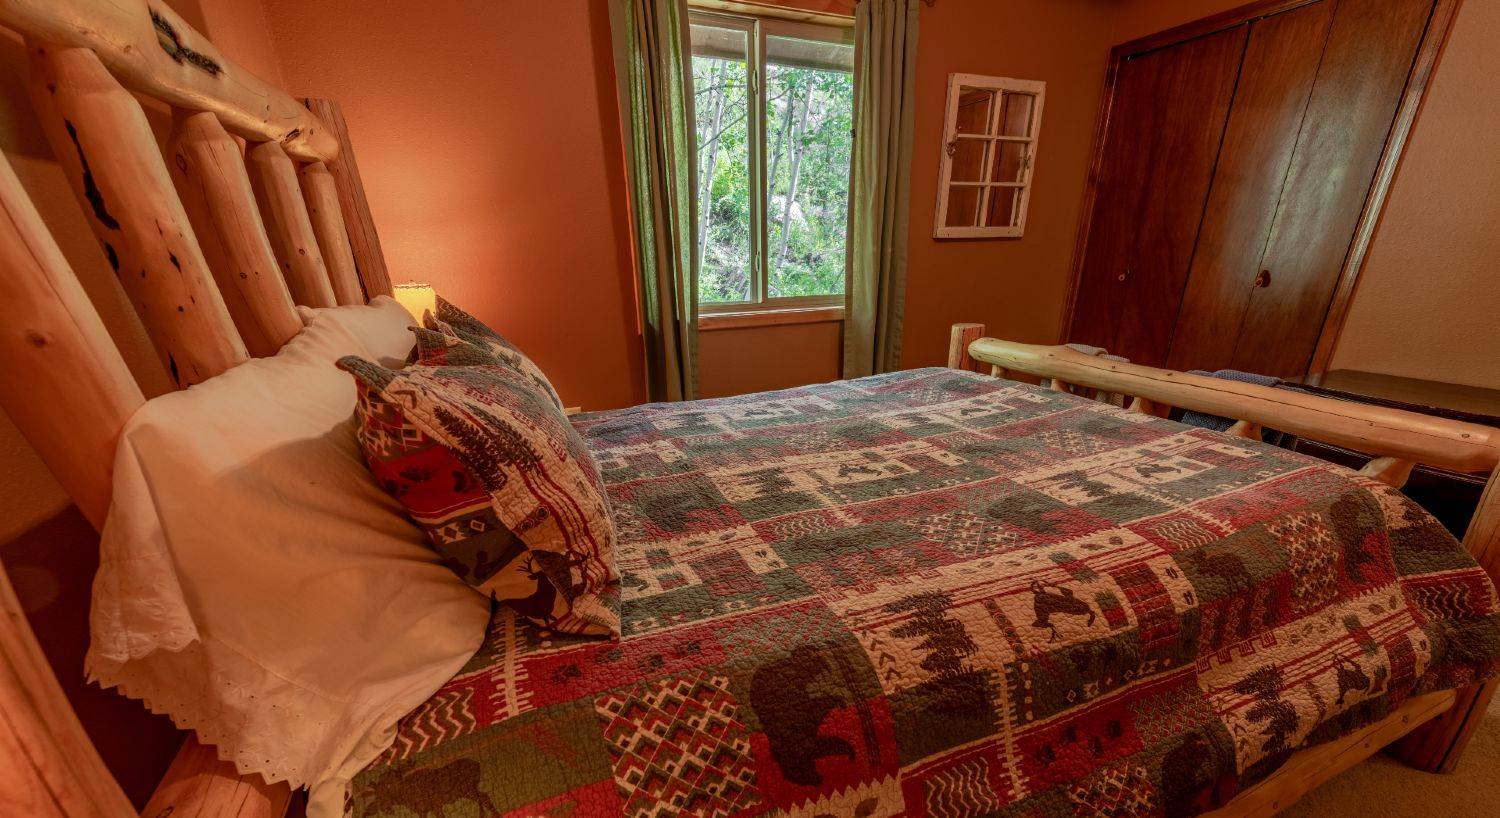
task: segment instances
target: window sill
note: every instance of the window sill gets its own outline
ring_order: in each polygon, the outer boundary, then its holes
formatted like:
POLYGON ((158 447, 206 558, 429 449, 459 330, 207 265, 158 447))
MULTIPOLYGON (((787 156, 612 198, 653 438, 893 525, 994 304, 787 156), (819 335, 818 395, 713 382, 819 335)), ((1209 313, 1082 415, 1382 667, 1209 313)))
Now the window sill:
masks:
POLYGON ((700 314, 698 321, 698 331, 710 331, 799 324, 837 322, 844 319, 844 307, 839 305, 827 307, 760 310, 700 314))

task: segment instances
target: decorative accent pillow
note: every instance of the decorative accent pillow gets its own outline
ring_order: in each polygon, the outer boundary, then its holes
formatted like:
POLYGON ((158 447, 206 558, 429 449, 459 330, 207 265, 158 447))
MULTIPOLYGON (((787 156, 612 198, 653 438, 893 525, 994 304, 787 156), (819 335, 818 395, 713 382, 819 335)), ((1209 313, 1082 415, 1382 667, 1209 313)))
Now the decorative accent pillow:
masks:
POLYGON ((433 366, 422 363, 395 371, 350 355, 338 363, 358 381, 357 425, 366 460, 377 481, 406 507, 448 567, 467 582, 542 625, 567 634, 619 634, 618 577, 614 560, 615 533, 597 467, 578 434, 550 398, 538 392, 528 377, 510 366, 433 366))
POLYGON ((499 366, 514 370, 545 399, 551 403, 551 395, 539 387, 528 374, 497 358, 490 350, 454 334, 432 329, 414 326, 409 329, 415 340, 413 362, 435 367, 450 366, 499 366))
POLYGON ((541 369, 528 357, 502 336, 474 317, 438 295, 435 299, 436 315, 425 313, 422 320, 425 328, 464 340, 487 352, 495 361, 516 369, 529 377, 541 391, 549 397, 561 411, 564 407, 563 402, 541 369))
POLYGON ((115 687, 193 731, 241 772, 312 788, 312 803, 342 804, 349 779, 390 746, 397 722, 461 670, 482 642, 492 605, 446 570, 401 506, 371 478, 356 435, 356 394, 334 361, 350 353, 373 359, 405 355, 413 340, 392 299, 377 298, 368 306, 327 308, 308 315, 306 327, 273 356, 252 359, 194 387, 156 397, 135 412, 120 435, 113 476, 113 493, 94 584, 87 672, 102 688, 115 687))

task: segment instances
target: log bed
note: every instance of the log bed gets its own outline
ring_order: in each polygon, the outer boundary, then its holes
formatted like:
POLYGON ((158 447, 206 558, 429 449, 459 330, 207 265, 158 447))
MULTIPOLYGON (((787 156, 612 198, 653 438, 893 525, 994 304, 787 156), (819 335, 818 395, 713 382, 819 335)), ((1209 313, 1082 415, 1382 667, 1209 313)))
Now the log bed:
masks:
MULTIPOLYGON (((1400 489, 1418 464, 1490 476, 1463 544, 1494 581, 1500 577, 1500 429, 1391 409, 1121 362, 1084 354, 1065 346, 1038 346, 984 337, 983 324, 956 324, 951 328, 948 367, 1005 377, 1014 372, 1051 380, 1051 387, 1061 391, 1092 390, 1129 396, 1129 410, 1163 416, 1174 407, 1237 419, 1227 433, 1259 441, 1262 427, 1271 427, 1310 439, 1361 451, 1374 456, 1362 473, 1400 489)), ((1494 680, 1455 691, 1443 691, 1411 699, 1387 717, 1341 739, 1294 753, 1283 767, 1212 814, 1218 818, 1274 815, 1320 784, 1386 747, 1408 765, 1436 773, 1452 771, 1494 695, 1494 680)))
MULTIPOLYGON (((97 239, 178 388, 200 383, 252 357, 272 354, 301 329, 294 307, 357 303, 392 289, 338 107, 328 100, 299 100, 241 70, 168 8, 142 0, 0 0, 0 24, 27 38, 33 100, 43 128, 97 239), (162 101, 173 109, 173 132, 164 157, 147 123, 136 94, 162 101)), ((96 528, 108 512, 113 456, 119 432, 145 397, 8 162, 0 161, 0 292, 14 316, 0 332, 8 378, 0 379, 0 403, 96 528)), ((1054 379, 1055 389, 1072 384, 1134 395, 1136 412, 1176 406, 1238 417, 1236 433, 1250 436, 1262 424, 1379 454, 1371 474, 1398 485, 1414 462, 1487 473, 1500 461, 1500 439, 1488 428, 1092 359, 1059 348, 1035 347, 982 338, 982 326, 956 326, 949 365, 971 369, 984 365, 1054 379)), ((5 576, 0 570, 0 814, 118 818, 135 812, 109 772, 60 690, 5 576)), ((1428 770, 1452 769, 1493 691, 1484 685, 1412 699, 1389 717, 1345 739, 1297 754, 1280 773, 1236 798, 1221 815, 1270 815, 1324 780, 1399 738, 1402 758, 1428 770)), ((292 797, 286 786, 238 775, 209 748, 189 739, 145 809, 145 816, 268 818, 285 814, 292 797)), ((1466 544, 1494 578, 1500 568, 1500 494, 1493 477, 1466 544)))

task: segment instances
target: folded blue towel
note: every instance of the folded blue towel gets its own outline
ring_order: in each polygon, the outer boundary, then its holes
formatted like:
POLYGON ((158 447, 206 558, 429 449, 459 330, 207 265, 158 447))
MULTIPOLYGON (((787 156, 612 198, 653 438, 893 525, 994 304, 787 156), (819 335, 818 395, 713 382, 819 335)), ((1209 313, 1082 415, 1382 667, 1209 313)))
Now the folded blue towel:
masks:
MULTIPOLYGON (((1229 369, 1212 372, 1201 370, 1190 370, 1190 374, 1264 386, 1276 387, 1283 382, 1279 378, 1229 369)), ((1179 421, 1187 425, 1222 432, 1234 425, 1235 420, 1214 415, 1189 410, 1185 410, 1179 421)), ((1281 433, 1274 430, 1265 429, 1262 433, 1262 439, 1269 443, 1274 443, 1281 438, 1281 433)))

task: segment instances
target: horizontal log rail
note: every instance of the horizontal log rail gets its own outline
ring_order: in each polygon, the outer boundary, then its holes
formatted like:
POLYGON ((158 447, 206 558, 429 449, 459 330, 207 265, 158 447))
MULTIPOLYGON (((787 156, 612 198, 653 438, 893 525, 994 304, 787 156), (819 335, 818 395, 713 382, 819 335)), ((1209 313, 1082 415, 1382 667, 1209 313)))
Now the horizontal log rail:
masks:
POLYGON ((0 0, 0 24, 34 39, 59 46, 87 48, 95 52, 108 70, 131 90, 188 111, 214 112, 227 129, 250 141, 278 141, 290 155, 303 160, 331 160, 339 154, 340 140, 325 124, 294 97, 260 79, 227 58, 164 3, 141 0, 0 0))
POLYGON ((1500 463, 1500 431, 1491 427, 1296 392, 1120 362, 1084 354, 1064 346, 1040 346, 980 337, 967 346, 968 358, 1007 371, 1015 371, 1085 387, 1143 398, 1142 406, 1170 406, 1221 416, 1244 422, 1237 433, 1246 434, 1253 426, 1270 427, 1307 438, 1390 459, 1377 465, 1378 473, 1403 476, 1404 467, 1392 467, 1391 460, 1412 462, 1467 473, 1489 473, 1500 463))

